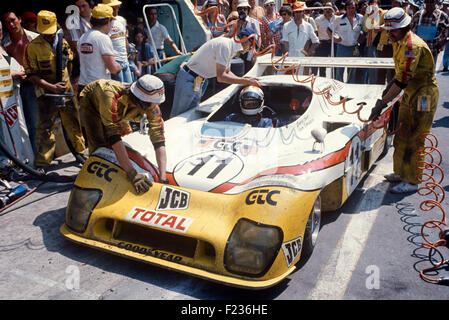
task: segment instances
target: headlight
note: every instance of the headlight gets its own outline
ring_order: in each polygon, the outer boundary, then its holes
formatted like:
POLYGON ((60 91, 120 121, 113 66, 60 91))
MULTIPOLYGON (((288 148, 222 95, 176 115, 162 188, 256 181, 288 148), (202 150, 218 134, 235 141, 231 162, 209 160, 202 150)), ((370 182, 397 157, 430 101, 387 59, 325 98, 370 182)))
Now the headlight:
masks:
POLYGON ((102 195, 101 191, 97 189, 85 189, 74 186, 71 192, 68 205, 66 211, 66 225, 71 229, 79 233, 82 233, 86 230, 90 216, 93 210, 97 204, 100 200, 102 195))
POLYGON ((230 272, 255 277, 263 275, 268 269, 274 261, 277 255, 281 245, 283 237, 282 229, 274 226, 263 225, 247 219, 240 219, 234 228, 228 240, 225 251, 224 260, 225 268, 230 272))

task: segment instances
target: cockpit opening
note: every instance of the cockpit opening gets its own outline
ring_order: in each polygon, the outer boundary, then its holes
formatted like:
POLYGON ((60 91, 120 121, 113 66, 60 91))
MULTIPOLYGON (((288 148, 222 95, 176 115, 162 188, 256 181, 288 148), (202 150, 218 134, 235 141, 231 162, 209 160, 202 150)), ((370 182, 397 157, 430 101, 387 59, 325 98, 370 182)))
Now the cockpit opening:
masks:
MULTIPOLYGON (((298 85, 292 86, 281 85, 271 86, 267 85, 262 87, 264 98, 263 104, 264 106, 261 112, 262 117, 271 119, 274 127, 281 127, 289 124, 299 119, 309 107, 313 97, 311 89, 305 86, 298 85)), ((242 113, 239 99, 242 88, 217 111, 209 120, 210 122, 223 121, 230 118, 234 119, 236 117, 229 117, 230 115, 242 113)), ((249 125, 256 126, 254 122, 248 121, 249 125)))

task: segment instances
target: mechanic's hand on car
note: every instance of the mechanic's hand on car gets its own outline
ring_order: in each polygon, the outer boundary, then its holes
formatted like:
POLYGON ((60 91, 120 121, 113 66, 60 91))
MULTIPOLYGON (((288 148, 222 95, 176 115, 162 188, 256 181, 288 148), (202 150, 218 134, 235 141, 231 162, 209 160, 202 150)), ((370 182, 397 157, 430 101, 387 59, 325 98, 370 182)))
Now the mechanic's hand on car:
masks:
POLYGON ((152 185, 152 183, 147 176, 147 175, 139 173, 134 169, 130 170, 132 171, 127 172, 127 175, 128 179, 133 185, 138 195, 139 194, 144 193, 148 191, 152 185))
POLYGON ((370 115, 369 120, 373 120, 374 121, 378 120, 378 119, 381 114, 383 109, 387 107, 387 105, 382 99, 378 99, 376 102, 375 106, 372 110, 370 115))

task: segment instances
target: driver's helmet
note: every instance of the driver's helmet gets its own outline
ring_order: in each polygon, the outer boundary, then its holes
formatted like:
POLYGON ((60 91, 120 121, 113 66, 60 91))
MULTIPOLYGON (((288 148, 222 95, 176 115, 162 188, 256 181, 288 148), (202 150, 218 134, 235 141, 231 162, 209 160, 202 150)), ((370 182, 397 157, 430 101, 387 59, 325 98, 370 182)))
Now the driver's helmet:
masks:
POLYGON ((258 87, 254 86, 246 86, 240 93, 240 105, 242 113, 246 115, 255 115, 262 111, 263 106, 264 102, 264 95, 262 89, 258 87))

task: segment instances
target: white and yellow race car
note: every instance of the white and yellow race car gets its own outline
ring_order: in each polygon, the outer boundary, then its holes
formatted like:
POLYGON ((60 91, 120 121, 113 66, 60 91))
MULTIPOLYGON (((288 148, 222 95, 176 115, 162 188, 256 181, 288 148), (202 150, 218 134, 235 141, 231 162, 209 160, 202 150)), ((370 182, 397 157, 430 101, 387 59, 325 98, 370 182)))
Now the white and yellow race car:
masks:
POLYGON ((270 117, 276 118, 278 125, 268 128, 253 127, 248 124, 225 121, 226 115, 239 110, 239 93, 242 86, 232 85, 202 103, 198 109, 189 111, 166 122, 167 170, 170 184, 159 184, 154 151, 148 136, 136 132, 123 138, 128 147, 130 157, 137 171, 149 173, 155 183, 144 195, 137 195, 120 167, 112 149, 100 148, 85 163, 77 178, 68 203, 65 223, 61 228, 62 234, 72 241, 120 255, 221 283, 245 288, 258 289, 273 286, 288 276, 300 259, 311 254, 317 240, 322 212, 340 208, 373 164, 388 147, 386 129, 381 125, 389 116, 392 106, 385 110, 377 122, 364 122, 385 87, 377 85, 352 85, 318 77, 312 82, 299 82, 307 76, 294 78, 290 75, 269 75, 259 77, 265 97, 265 104, 270 110, 270 117), (343 97, 347 97, 345 104, 334 104, 343 97), (365 106, 358 114, 349 112, 365 106), (328 94, 316 94, 325 90, 328 94))

